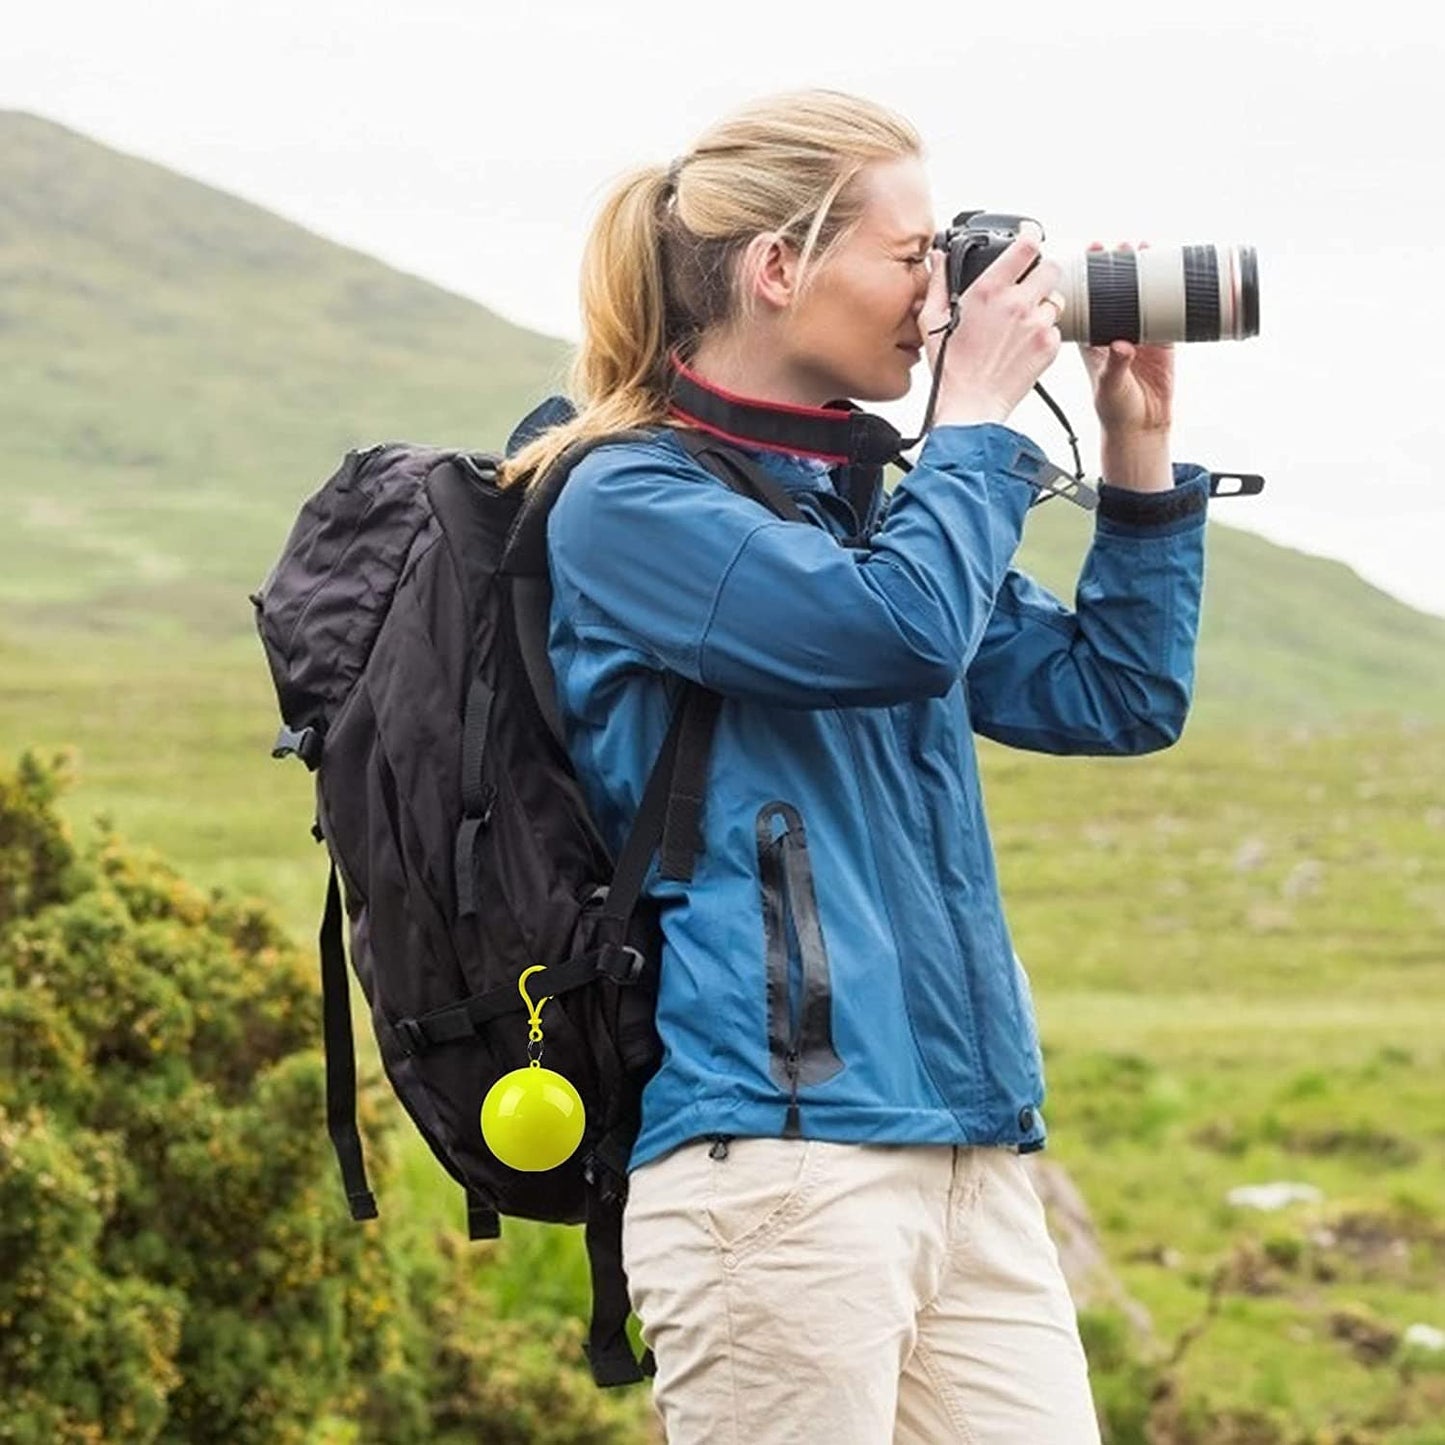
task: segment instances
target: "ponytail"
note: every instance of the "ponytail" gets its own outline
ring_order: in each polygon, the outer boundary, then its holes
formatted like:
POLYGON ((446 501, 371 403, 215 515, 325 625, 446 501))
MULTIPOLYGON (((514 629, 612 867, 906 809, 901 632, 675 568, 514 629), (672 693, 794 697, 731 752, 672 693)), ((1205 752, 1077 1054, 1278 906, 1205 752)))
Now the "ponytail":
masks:
POLYGON ((592 227, 585 249, 580 288, 586 339, 573 358, 568 377, 568 392, 585 403, 575 418, 543 433, 503 464, 501 485, 526 484, 543 474, 572 444, 596 435, 658 425, 666 416, 666 358, 669 338, 659 214, 670 195, 668 168, 654 166, 626 175, 611 191, 592 227))
POLYGON ((568 388, 579 414, 535 439, 502 464, 501 485, 530 485, 576 442, 611 433, 668 424, 668 354, 674 348, 688 361, 703 333, 726 325, 753 308, 738 265, 754 236, 772 233, 798 249, 800 289, 861 219, 863 202, 853 181, 869 162, 922 154, 921 140, 909 122, 875 103, 831 90, 809 90, 762 98, 713 127, 672 167, 651 166, 631 172, 615 183, 591 228, 584 253, 580 294, 584 338, 568 371, 568 388))

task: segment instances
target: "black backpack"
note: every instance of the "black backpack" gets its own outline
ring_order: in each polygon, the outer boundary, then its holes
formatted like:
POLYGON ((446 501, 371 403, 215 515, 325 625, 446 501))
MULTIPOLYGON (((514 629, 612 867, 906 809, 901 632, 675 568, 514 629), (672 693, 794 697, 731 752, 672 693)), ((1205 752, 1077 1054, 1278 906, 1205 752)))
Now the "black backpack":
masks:
MULTIPOLYGON (((638 1129, 641 1090, 662 1056, 654 1022, 660 948, 657 912, 640 895, 655 852, 664 878, 690 879, 698 850, 708 757, 720 696, 677 677, 670 728, 624 848, 612 859, 590 815, 564 746, 546 643, 551 592, 546 559, 546 518, 575 464, 596 444, 649 437, 634 431, 576 445, 532 488, 496 486, 498 457, 393 443, 353 452, 303 507, 280 558, 252 602, 284 722, 272 756, 298 755, 316 775, 316 835, 332 861, 320 938, 328 1121, 353 1219, 376 1217, 355 1120, 355 1071, 342 919, 349 919, 351 961, 367 999, 383 1065, 394 1090, 438 1160, 465 1190, 471 1238, 497 1238, 502 1215, 585 1226, 594 1302, 586 1354, 598 1385, 630 1384, 654 1372, 650 1351, 637 1361, 626 1335, 629 1303, 620 1247, 627 1164, 638 1129), (550 997, 542 1018, 546 1064, 572 1081, 584 1101, 587 1131, 573 1157, 549 1172, 524 1173, 499 1162, 482 1140, 479 1110, 493 1082, 528 1062, 526 1013, 517 980, 538 963, 532 997, 550 997)), ((786 491, 741 454, 696 431, 677 432, 691 453, 730 486, 792 521, 802 516, 786 491)), ((517 427, 507 450, 571 414, 565 400, 553 397, 517 427)))

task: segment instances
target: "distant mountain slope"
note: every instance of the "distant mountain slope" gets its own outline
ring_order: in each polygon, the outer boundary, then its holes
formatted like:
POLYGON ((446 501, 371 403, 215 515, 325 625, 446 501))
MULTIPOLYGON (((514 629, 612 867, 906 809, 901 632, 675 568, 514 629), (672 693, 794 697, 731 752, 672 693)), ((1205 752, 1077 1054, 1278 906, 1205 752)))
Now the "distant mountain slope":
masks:
MULTIPOLYGON (((1248 725, 1315 720, 1372 713, 1445 718, 1445 621, 1419 612, 1366 583, 1344 563, 1313 557, 1235 528, 1210 522, 1206 558, 1205 600, 1196 678, 1196 716, 1248 725)), ((1019 563, 1069 602, 1093 525, 1078 509, 1054 500, 1030 515, 1019 563)), ((1245 504, 1225 502, 1217 510, 1245 504)))
POLYGON ((327 476, 347 447, 398 436, 476 446, 498 445, 528 402, 559 388, 565 361, 564 345, 510 325, 476 304, 320 238, 251 205, 26 113, 0 112, 0 350, 6 381, 0 392, 0 499, 12 521, 0 536, 0 600, 107 600, 123 613, 142 606, 212 616, 222 607, 246 626, 244 591, 271 560, 300 498, 327 476))
MULTIPOLYGON (((0 459, 0 602, 12 626, 231 633, 250 627, 245 597, 273 560, 300 500, 327 476, 347 447, 393 437, 494 448, 531 402, 562 386, 565 346, 504 322, 480 306, 316 236, 259 208, 26 113, 0 112, 0 433, 6 440, 0 459)), ((1445 717, 1445 624, 1392 601, 1339 564, 1316 560, 1230 528, 1212 525, 1198 714, 1261 721, 1380 711, 1445 717)), ((1066 598, 1091 526, 1085 515, 1056 501, 1032 516, 1022 560, 1066 598)))

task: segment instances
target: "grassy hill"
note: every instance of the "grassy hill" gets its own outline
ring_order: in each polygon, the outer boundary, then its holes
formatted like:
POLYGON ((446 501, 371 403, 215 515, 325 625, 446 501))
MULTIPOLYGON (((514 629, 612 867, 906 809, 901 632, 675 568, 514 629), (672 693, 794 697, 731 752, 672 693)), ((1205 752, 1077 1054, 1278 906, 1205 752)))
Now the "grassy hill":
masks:
MULTIPOLYGON (((1445 1328, 1445 1117, 1437 1084, 1445 1063, 1445 668, 1445 626, 1372 590, 1348 571, 1213 523, 1196 715, 1179 747, 1145 760, 1056 760, 983 746, 984 779, 1014 936, 1033 978, 1048 1065, 1050 1150, 1084 1190, 1110 1261, 1180 1360, 1169 1379, 1182 1413, 1151 1425, 1150 1445, 1445 1445, 1445 1369, 1400 1341, 1414 1321, 1445 1328), (1228 1205, 1228 1188, 1282 1178, 1315 1184, 1325 1199, 1268 1215, 1228 1205)), ((0 755, 75 745, 79 780, 66 805, 77 827, 104 809, 128 837, 163 848, 194 880, 272 899, 299 937, 313 933, 324 883, 304 769, 267 760, 276 717, 245 596, 271 564, 299 503, 350 446, 392 435, 493 447, 525 407, 560 384, 563 347, 238 201, 31 116, 0 113, 0 419, 0 755)), ((572 1236, 515 1228, 489 1255, 514 1281, 516 1308, 582 1309, 581 1248, 572 1236)), ((1065 596, 1089 529, 1084 514, 1055 502, 1032 516, 1025 562, 1065 596)), ((413 1140, 407 1199, 381 1200, 386 1226, 457 1221, 455 1192, 413 1140)), ((1122 1422, 1151 1397, 1104 1318, 1090 1322, 1096 1380, 1122 1422)), ((1143 1445, 1142 1427, 1116 1434, 1114 1445, 1143 1445)))
POLYGON ((0 469, 0 499, 9 521, 0 538, 0 599, 36 620, 110 630, 133 625, 137 615, 178 618, 207 631, 234 632, 250 625, 245 596, 272 560, 301 498, 329 474, 346 448, 393 436, 478 446, 501 437, 529 402, 557 389, 565 353, 560 344, 509 325, 476 305, 284 222, 253 206, 24 113, 0 113, 0 350, 8 383, 0 392, 0 431, 7 443, 0 469))
MULTIPOLYGON (((1211 521, 1207 545, 1205 596, 1197 660, 1195 722, 1274 725, 1381 714, 1445 718, 1445 621, 1419 612, 1364 582, 1347 565, 1276 545, 1256 535, 1211 521)), ((1088 542, 1090 523, 1075 509, 1054 501, 1031 517, 1021 561, 1067 600, 1088 542)), ((1221 503, 1221 508, 1247 506, 1247 502, 1221 503)))
MULTIPOLYGON (((395 437, 495 448, 528 405, 562 384, 563 345, 507 324, 477 305, 320 238, 251 205, 25 113, 0 112, 0 349, 10 381, 0 395, 0 431, 8 441, 0 469, 0 596, 13 626, 234 636, 250 627, 245 597, 273 561, 296 507, 350 446, 395 437)), ((1445 717, 1445 624, 1393 601, 1343 568, 1214 523, 1200 659, 1199 717, 1329 717, 1369 711, 1445 717)), ((1083 514, 1056 502, 1031 518, 1023 559, 1067 598, 1090 527, 1083 514)))

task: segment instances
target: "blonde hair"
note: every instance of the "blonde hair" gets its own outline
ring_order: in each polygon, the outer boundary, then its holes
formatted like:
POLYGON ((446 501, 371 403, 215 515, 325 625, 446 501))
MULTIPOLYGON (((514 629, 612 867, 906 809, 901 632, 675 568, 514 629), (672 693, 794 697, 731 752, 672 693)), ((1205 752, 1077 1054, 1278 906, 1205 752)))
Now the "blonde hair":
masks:
POLYGON ((667 419, 668 351, 690 357, 704 331, 750 313, 753 296, 738 262, 755 236, 772 232, 798 249, 800 287, 805 288, 830 253, 852 233, 862 216, 863 196, 850 184, 870 162, 923 154, 921 139, 909 121, 874 103, 840 91, 812 89, 762 98, 712 126, 674 166, 649 166, 625 174, 607 195, 586 242, 580 279, 583 338, 570 367, 568 385, 579 415, 524 445, 502 468, 501 485, 529 484, 574 443, 610 432, 661 425, 667 419))

